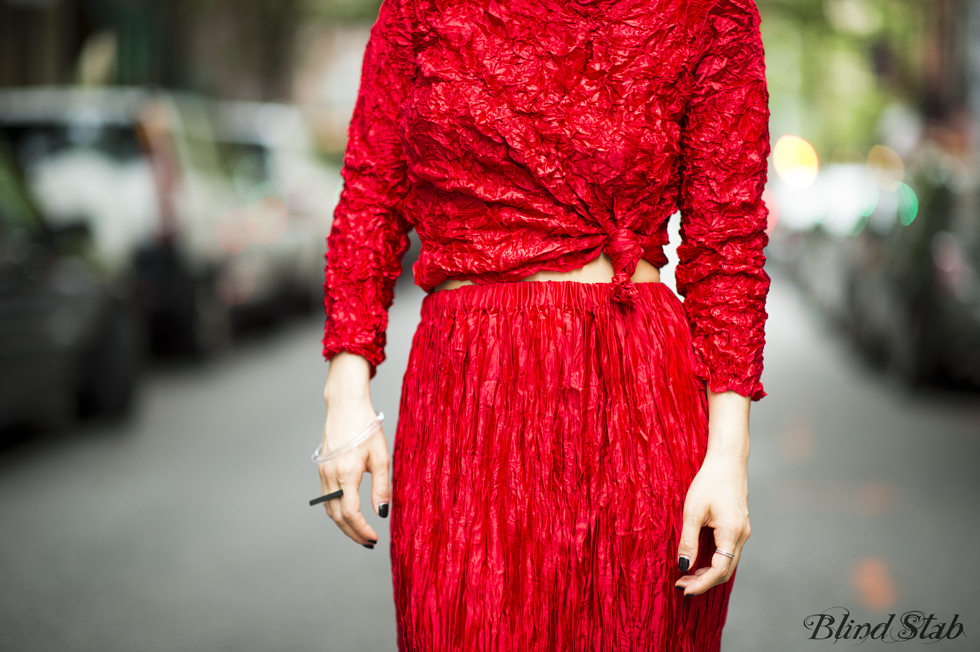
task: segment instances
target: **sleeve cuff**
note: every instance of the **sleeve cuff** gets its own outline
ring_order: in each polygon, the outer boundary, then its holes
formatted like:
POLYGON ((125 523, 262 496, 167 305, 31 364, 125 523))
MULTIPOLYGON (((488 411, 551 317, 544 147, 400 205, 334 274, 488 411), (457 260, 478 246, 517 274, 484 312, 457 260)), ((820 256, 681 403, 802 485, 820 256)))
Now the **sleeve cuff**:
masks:
POLYGON ((740 373, 736 370, 717 366, 713 369, 700 360, 701 356, 696 354, 698 361, 694 374, 705 383, 706 388, 717 393, 728 391, 733 391, 742 396, 747 397, 752 401, 758 401, 767 395, 761 382, 761 373, 749 374, 740 373))
POLYGON ((385 357, 384 351, 374 346, 361 346, 349 343, 333 342, 325 339, 323 343, 323 349, 322 353, 325 361, 329 361, 338 353, 343 351, 364 357, 369 362, 369 380, 374 378, 377 371, 377 367, 384 361, 385 357))

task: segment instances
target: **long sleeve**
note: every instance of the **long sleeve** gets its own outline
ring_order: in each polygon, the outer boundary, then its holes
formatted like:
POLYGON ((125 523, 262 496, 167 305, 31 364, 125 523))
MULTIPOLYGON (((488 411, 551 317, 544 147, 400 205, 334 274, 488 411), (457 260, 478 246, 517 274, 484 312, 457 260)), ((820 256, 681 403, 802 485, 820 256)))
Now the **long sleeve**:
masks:
POLYGON ((388 311, 394 301, 394 284, 401 272, 401 261, 409 247, 408 234, 412 227, 405 217, 402 206, 409 187, 404 146, 397 127, 401 107, 414 73, 411 34, 403 9, 404 0, 384 0, 370 34, 363 59, 359 92, 348 130, 348 139, 342 169, 343 186, 327 240, 324 292, 326 318, 323 342, 323 357, 328 360, 341 351, 362 355, 370 362, 370 378, 375 376, 377 366, 384 360, 388 311))
POLYGON ((713 392, 733 391, 757 401, 766 395, 760 380, 763 368, 764 328, 767 315, 765 307, 770 281, 764 269, 768 211, 762 199, 767 174, 769 149, 768 94, 758 12, 752 0, 717 0, 695 40, 693 68, 693 90, 683 123, 681 161, 681 242, 678 248, 677 285, 691 324, 697 374, 713 392))

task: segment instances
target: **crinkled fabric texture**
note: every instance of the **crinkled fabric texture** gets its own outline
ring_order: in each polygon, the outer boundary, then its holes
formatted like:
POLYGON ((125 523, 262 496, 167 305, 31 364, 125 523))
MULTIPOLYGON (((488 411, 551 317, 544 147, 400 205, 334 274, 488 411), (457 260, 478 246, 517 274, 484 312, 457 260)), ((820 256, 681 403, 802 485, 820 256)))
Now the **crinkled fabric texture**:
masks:
MULTIPOLYGON (((688 599, 675 587, 684 498, 707 450, 707 397, 696 375, 689 323, 679 300, 664 283, 637 283, 634 307, 626 312, 614 304, 614 285, 548 281, 467 286, 426 296, 404 379, 393 456, 390 546, 399 652, 717 652, 735 578, 688 599)), ((710 566, 715 548, 713 528, 702 528, 695 568, 710 566)))
POLYGON ((615 270, 613 301, 629 309, 639 297, 629 278, 640 257, 661 268, 668 217, 680 210, 683 229, 676 278, 690 320, 697 375, 714 391, 732 390, 757 400, 766 395, 760 382, 769 278, 764 270, 767 212, 762 196, 767 171, 769 110, 758 12, 752 0, 542 0, 482 1, 385 0, 370 34, 342 172, 344 184, 328 239, 325 284, 326 327, 322 352, 327 359, 343 349, 366 357, 373 376, 384 356, 387 313, 413 227, 422 245, 413 270, 416 284, 429 292, 445 279, 469 279, 478 284, 519 280, 541 270, 569 271, 607 252, 615 270))

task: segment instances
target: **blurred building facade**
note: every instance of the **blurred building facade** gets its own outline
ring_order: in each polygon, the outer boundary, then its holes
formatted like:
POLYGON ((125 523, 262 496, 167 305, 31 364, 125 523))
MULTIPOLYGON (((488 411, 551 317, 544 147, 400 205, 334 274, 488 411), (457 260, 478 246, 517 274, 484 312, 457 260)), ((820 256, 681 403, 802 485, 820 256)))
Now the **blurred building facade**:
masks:
POLYGON ((381 1, 377 0, 135 0, 0 0, 0 87, 101 85, 146 86, 191 91, 221 99, 298 103, 310 122, 322 150, 337 157, 344 150, 347 126, 356 96, 364 46, 381 1))
MULTIPOLYGON (((315 7, 296 0, 251 0, 247 3, 225 0, 1 0, 0 5, 0 86, 91 84, 151 85, 205 92, 224 98, 265 101, 290 100, 297 28, 300 20, 318 17, 315 7)), ((354 19, 357 13, 320 12, 329 17, 354 19)), ((366 15, 370 15, 372 4, 366 2, 366 15)))

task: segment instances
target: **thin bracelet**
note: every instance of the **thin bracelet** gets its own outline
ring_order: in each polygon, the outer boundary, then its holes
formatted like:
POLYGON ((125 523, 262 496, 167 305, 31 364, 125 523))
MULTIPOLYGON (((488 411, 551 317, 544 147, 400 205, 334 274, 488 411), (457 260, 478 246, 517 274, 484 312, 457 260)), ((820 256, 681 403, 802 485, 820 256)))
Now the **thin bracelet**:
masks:
POLYGON ((368 427, 364 431, 344 445, 336 449, 325 452, 322 452, 323 442, 317 447, 312 456, 313 462, 319 464, 330 460, 352 449, 357 445, 367 439, 373 432, 376 428, 380 428, 380 425, 384 418, 383 412, 380 411, 376 413, 376 417, 368 427))

